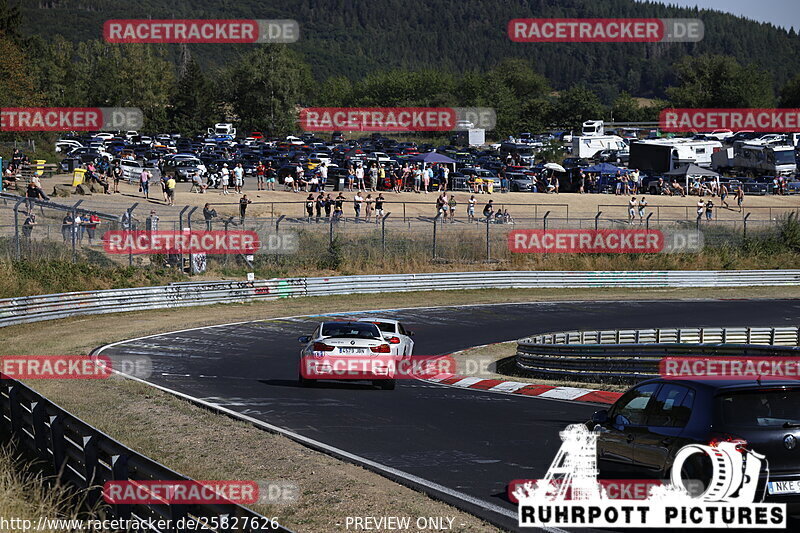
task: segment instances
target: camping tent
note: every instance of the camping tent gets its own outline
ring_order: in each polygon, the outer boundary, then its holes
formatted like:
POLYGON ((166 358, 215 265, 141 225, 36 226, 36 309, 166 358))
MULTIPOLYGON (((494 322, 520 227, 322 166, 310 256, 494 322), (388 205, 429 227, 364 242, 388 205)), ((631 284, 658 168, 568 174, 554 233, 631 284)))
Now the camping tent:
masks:
POLYGON ((454 164, 457 162, 451 158, 436 152, 428 152, 426 153, 418 154, 413 156, 408 159, 411 161, 418 162, 422 162, 428 164, 437 163, 454 164))

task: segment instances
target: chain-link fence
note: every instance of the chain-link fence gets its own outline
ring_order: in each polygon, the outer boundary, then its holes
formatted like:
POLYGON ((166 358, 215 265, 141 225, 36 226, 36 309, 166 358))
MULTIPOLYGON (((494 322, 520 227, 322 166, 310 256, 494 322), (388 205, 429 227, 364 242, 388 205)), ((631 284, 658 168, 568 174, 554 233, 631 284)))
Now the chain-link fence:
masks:
POLYGON ((567 210, 558 205, 529 217, 483 217, 480 207, 474 217, 469 217, 464 206, 457 212, 435 216, 397 216, 394 212, 357 218, 346 212, 335 216, 292 216, 256 217, 218 216, 207 221, 198 207, 175 208, 176 214, 159 219, 147 205, 132 204, 124 210, 87 209, 82 201, 69 205, 54 202, 7 196, 0 207, 0 237, 6 241, 5 254, 14 258, 36 259, 58 251, 64 258, 91 257, 98 260, 141 266, 162 265, 189 267, 189 254, 105 254, 103 238, 108 230, 183 231, 187 230, 238 231, 256 231, 263 243, 269 236, 294 235, 299 245, 289 253, 275 253, 265 248, 254 254, 204 255, 202 269, 214 266, 273 266, 285 271, 336 270, 346 265, 356 271, 378 263, 389 269, 427 271, 432 263, 459 263, 510 262, 518 264, 521 259, 509 248, 509 232, 522 229, 550 230, 567 229, 648 229, 669 232, 691 230, 702 232, 706 248, 743 246, 745 240, 778 236, 789 212, 797 214, 797 209, 775 209, 769 218, 750 219, 751 209, 745 209, 737 219, 707 220, 705 216, 671 218, 653 207, 629 220, 624 206, 602 206, 594 218, 571 218, 567 210))

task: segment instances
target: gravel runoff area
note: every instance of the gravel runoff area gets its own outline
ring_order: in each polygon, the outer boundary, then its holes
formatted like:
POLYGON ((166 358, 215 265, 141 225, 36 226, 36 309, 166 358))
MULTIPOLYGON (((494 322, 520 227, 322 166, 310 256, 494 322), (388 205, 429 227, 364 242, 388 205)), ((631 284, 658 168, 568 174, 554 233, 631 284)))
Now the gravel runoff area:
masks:
MULTIPOLYGON (((256 507, 262 514, 278 517, 282 523, 299 532, 345 530, 344 519, 348 516, 448 516, 454 518, 459 531, 497 531, 494 527, 466 513, 364 469, 313 451, 284 437, 271 434, 246 423, 218 415, 146 385, 123 379, 101 380, 39 380, 28 384, 76 415, 129 446, 171 468, 196 479, 287 479, 301 486, 300 501, 288 506, 256 507)), ((413 293, 305 298, 244 304, 80 317, 3 328, 4 353, 29 355, 86 354, 95 347, 128 338, 205 325, 312 313, 424 306, 435 300, 438 305, 451 305, 523 301, 602 300, 631 299, 626 290, 504 290, 458 291, 413 293)), ((740 296, 740 289, 714 289, 637 290, 636 299, 733 298, 740 296)), ((750 290, 751 297, 776 298, 800 298, 800 288, 777 287, 750 290)))

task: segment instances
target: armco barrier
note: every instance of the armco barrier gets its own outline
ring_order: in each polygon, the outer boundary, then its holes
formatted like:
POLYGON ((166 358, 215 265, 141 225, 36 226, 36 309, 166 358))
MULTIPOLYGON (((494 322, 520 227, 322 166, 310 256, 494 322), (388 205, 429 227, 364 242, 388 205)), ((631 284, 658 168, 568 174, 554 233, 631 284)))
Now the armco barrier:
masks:
POLYGON ((630 383, 659 376, 658 363, 663 357, 716 356, 753 357, 800 356, 800 328, 792 327, 752 328, 740 327, 682 328, 629 330, 575 331, 537 335, 519 340, 516 355, 516 367, 528 374, 538 377, 612 383, 630 383))
POLYGON ((0 326, 83 315, 227 303, 236 303, 290 297, 435 290, 558 288, 674 288, 769 286, 800 286, 800 270, 767 270, 763 271, 676 271, 622 272, 506 271, 355 276, 275 279, 252 281, 225 281, 176 283, 165 286, 79 292, 5 299, 0 300, 0 326))
MULTIPOLYGON (((85 502, 91 507, 101 501, 103 484, 109 481, 189 481, 189 479, 134 451, 80 420, 18 381, 8 378, 0 380, 0 436, 5 443, 12 438, 16 439, 19 448, 26 450, 43 462, 52 473, 58 475, 61 482, 82 489, 88 489, 85 502)), ((252 532, 268 530, 291 533, 291 531, 240 505, 230 504, 185 504, 111 505, 104 507, 113 518, 139 521, 172 519, 174 529, 175 521, 182 519, 201 519, 210 525, 202 531, 231 531, 231 524, 237 523, 236 531, 252 532), (228 527, 216 527, 227 522, 228 527)))

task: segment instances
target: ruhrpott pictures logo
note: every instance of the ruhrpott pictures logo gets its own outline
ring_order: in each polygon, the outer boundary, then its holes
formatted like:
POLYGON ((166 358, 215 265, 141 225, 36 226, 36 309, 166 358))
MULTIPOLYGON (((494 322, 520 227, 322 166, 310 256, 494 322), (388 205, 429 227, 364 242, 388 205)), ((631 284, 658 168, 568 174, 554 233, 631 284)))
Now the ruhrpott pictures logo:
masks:
POLYGON ((647 499, 611 499, 602 483, 597 481, 597 435, 582 424, 572 424, 560 433, 562 444, 544 479, 515 486, 514 495, 519 502, 518 515, 519 527, 703 528, 768 529, 786 527, 786 503, 758 503, 757 487, 765 456, 746 448, 746 443, 721 441, 712 445, 689 444, 678 451, 672 466, 669 484, 652 486, 647 499), (712 475, 703 491, 696 495, 689 494, 682 475, 682 465, 694 454, 703 454, 711 459, 712 475))

